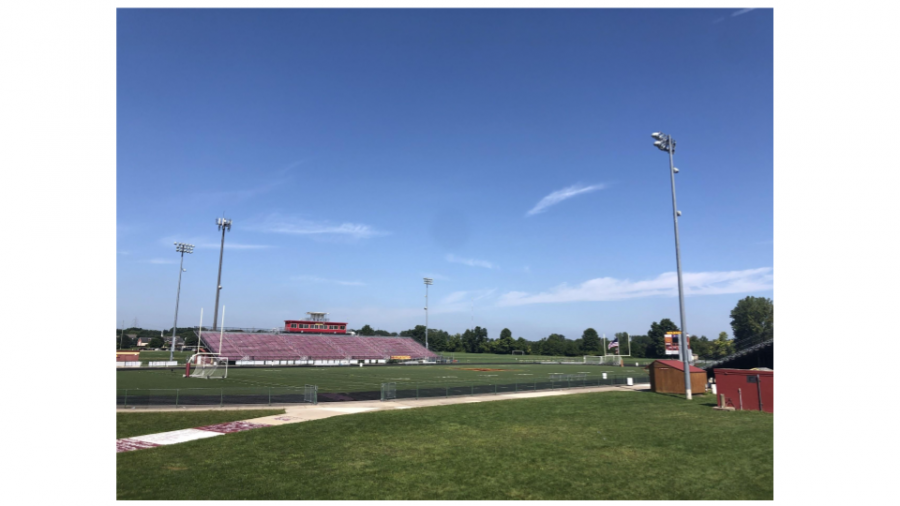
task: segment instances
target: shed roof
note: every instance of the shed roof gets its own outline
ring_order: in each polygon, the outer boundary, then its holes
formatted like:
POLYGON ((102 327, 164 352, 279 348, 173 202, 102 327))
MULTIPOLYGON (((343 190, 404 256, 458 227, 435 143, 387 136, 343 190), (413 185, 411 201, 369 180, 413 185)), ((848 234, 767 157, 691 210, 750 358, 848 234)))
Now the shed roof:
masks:
MULTIPOLYGON (((655 363, 660 363, 666 366, 671 367, 675 369, 680 371, 684 371, 683 362, 676 360, 656 360, 655 363)), ((705 373, 704 370, 694 366, 690 366, 690 372, 701 372, 705 373)))

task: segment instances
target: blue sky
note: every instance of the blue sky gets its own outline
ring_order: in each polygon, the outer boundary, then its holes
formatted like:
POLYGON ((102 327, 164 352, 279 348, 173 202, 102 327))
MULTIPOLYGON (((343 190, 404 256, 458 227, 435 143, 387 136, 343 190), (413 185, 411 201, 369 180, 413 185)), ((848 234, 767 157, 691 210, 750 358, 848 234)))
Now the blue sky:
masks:
POLYGON ((117 321, 153 329, 172 326, 178 275, 175 240, 196 244, 195 253, 186 257, 178 324, 211 322, 218 263, 217 215, 234 220, 226 239, 222 284, 227 326, 273 327, 311 311, 327 311, 334 319, 398 332, 424 322, 424 275, 436 279, 430 290, 430 326, 458 333, 474 324, 488 327, 492 338, 505 326, 518 336, 536 340, 554 331, 576 339, 587 326, 604 333, 645 334, 651 322, 667 317, 679 323, 667 155, 654 148, 649 133, 660 130, 677 139, 676 164, 688 332, 711 337, 729 329, 729 311, 746 295, 773 297, 773 56, 771 10, 295 10, 118 10, 117 31, 117 321))

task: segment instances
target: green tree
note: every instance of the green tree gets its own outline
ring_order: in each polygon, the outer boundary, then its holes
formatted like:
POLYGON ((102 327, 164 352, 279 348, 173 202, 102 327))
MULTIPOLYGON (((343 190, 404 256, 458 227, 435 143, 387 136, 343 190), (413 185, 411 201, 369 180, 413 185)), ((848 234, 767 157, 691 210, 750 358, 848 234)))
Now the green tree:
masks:
POLYGON ((566 340, 564 335, 554 333, 547 337, 546 339, 542 344, 541 354, 552 356, 561 356, 565 354, 566 350, 566 340))
POLYGON ((720 332, 717 340, 710 343, 710 356, 714 359, 720 359, 728 356, 734 353, 734 341, 729 340, 726 332, 720 332))
POLYGON ((505 329, 501 332, 501 336, 498 340, 494 342, 494 353, 503 354, 509 354, 514 348, 515 350, 516 343, 511 336, 511 332, 507 329, 505 329))
POLYGON ((654 343, 653 358, 666 357, 665 348, 664 335, 668 332, 673 331, 677 331, 680 329, 669 319, 664 317, 659 323, 653 322, 650 329, 647 334, 654 343))
POLYGON ((655 344, 649 336, 645 335, 637 335, 633 336, 630 336, 631 344, 631 356, 637 358, 642 358, 655 356, 655 344))
POLYGON ((740 300, 731 312, 731 325, 733 330, 735 350, 739 351, 759 343, 772 339, 774 335, 774 308, 773 301, 767 298, 749 296, 740 300))
POLYGON ((366 324, 358 331, 358 334, 362 336, 372 336, 376 335, 374 330, 370 325, 366 324))
POLYGON ((157 336, 156 336, 152 338, 148 344, 149 348, 162 348, 165 344, 163 339, 157 336))
POLYGON ((587 354, 599 354, 601 346, 600 338, 596 330, 592 328, 588 328, 583 332, 582 339, 582 345, 583 351, 587 354))
POLYGON ((695 337, 690 340, 690 348, 693 354, 697 355, 699 358, 704 359, 709 358, 712 349, 711 346, 712 341, 711 341, 705 336, 701 336, 698 338, 695 337))

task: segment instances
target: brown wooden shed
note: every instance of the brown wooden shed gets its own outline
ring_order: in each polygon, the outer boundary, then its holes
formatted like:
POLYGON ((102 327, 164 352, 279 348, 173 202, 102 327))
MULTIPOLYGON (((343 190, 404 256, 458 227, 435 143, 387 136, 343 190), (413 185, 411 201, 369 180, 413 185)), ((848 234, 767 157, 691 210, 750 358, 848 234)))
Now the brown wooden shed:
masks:
MULTIPOLYGON (((676 360, 657 360, 648 365, 651 388, 652 392, 662 393, 685 394, 684 377, 684 369, 683 362, 676 360)), ((691 390, 692 394, 704 394, 706 390, 707 375, 704 370, 690 365, 691 390)))

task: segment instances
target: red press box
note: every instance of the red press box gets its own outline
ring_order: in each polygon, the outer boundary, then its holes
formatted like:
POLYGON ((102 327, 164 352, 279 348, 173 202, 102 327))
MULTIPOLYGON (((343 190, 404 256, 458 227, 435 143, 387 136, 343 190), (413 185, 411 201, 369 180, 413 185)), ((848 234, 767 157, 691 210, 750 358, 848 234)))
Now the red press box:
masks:
POLYGON ((773 392, 773 370, 718 369, 714 369, 716 387, 719 407, 734 407, 737 410, 752 410, 773 413, 774 409, 773 392), (724 406, 722 404, 722 395, 724 395, 724 406))

